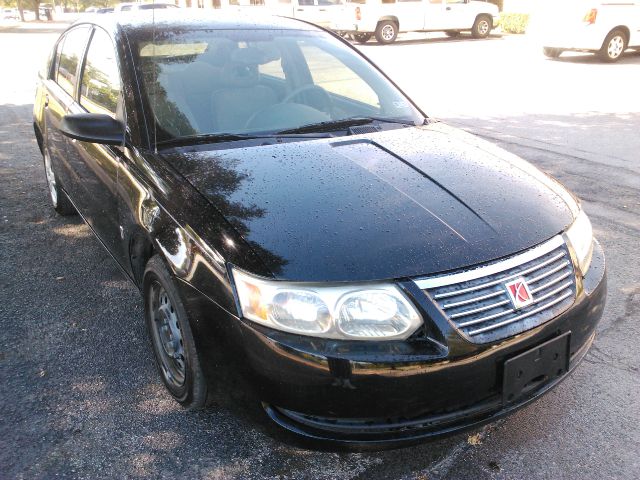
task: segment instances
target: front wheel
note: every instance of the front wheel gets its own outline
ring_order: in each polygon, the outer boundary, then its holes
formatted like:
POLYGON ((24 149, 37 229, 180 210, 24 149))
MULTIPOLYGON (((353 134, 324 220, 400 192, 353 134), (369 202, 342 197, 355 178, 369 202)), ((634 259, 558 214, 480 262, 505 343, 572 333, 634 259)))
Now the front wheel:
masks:
POLYGON ((384 44, 388 44, 392 43, 396 40, 398 33, 398 25, 394 22, 386 20, 378 23, 375 33, 375 36, 378 43, 384 44))
POLYGON ((492 21, 491 17, 485 15, 481 15, 476 18, 471 31, 473 38, 479 39, 488 37, 491 31, 492 27, 492 21))
POLYGON ((557 58, 561 55, 562 51, 561 49, 557 48, 547 47, 543 47, 543 53, 546 57, 551 58, 557 58))
POLYGON ((200 363, 186 310, 183 304, 173 278, 160 256, 155 255, 148 262, 145 270, 143 286, 145 309, 145 317, 155 356, 158 369, 164 384, 174 399, 184 407, 192 410, 204 407, 207 399, 208 385, 200 363))
POLYGON ((51 203, 55 211, 62 216, 68 216, 76 214, 77 212, 70 200, 62 190, 55 174, 49 153, 47 148, 45 146, 43 157, 44 166, 46 179, 48 187, 51 203))
POLYGON ((614 30, 608 34, 604 41, 599 54, 600 58, 604 61, 610 63, 616 62, 621 56, 626 49, 627 41, 627 37, 625 32, 621 30, 614 30))
POLYGON ((356 33, 352 35, 354 39, 357 43, 364 44, 370 40, 373 34, 369 33, 356 33))

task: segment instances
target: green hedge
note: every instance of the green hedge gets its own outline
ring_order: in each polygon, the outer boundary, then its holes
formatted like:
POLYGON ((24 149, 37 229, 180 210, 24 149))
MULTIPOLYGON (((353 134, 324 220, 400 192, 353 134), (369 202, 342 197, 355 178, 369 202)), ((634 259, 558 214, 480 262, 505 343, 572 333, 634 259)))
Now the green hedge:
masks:
POLYGON ((521 34, 525 32, 529 21, 529 14, 512 13, 508 13, 502 12, 500 15, 500 23, 502 31, 508 33, 521 34))

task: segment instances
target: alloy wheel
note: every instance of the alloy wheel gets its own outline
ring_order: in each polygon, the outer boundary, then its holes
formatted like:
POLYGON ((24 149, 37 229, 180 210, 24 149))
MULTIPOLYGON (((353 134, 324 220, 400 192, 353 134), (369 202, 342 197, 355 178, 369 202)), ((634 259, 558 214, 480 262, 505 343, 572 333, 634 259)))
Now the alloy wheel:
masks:
POLYGON ((608 56, 612 59, 618 58, 622 54, 624 49, 624 45, 625 41, 620 35, 615 35, 610 41, 607 47, 608 56))
POLYGON ((395 35, 395 31, 392 25, 385 25, 382 29, 382 36, 385 41, 391 41, 394 39, 395 35))
POLYGON ((45 151, 44 156, 45 172, 50 195, 51 200, 54 208, 57 207, 58 202, 57 187, 56 182, 55 175, 52 168, 50 157, 47 151, 45 151))

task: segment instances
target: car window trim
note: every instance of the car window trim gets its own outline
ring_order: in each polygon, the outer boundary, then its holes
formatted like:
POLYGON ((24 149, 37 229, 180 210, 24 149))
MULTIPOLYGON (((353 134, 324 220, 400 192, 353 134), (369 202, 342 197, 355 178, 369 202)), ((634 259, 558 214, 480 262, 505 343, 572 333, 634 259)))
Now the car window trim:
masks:
POLYGON ((130 135, 130 130, 128 125, 126 107, 123 96, 124 83, 123 82, 121 65, 116 45, 112 36, 107 30, 97 25, 90 25, 91 30, 89 34, 89 38, 85 46, 81 62, 79 64, 80 69, 76 89, 76 97, 74 100, 81 109, 87 112, 89 111, 82 105, 81 98, 81 86, 87 59, 88 52, 96 31, 99 29, 106 33, 111 43, 114 50, 119 79, 120 81, 120 92, 116 109, 115 116, 116 119, 122 121, 125 127, 125 134, 128 138, 130 135), (122 113, 118 114, 118 109, 122 113))
POLYGON ((83 110, 88 111, 82 104, 81 97, 81 87, 87 60, 87 56, 96 31, 101 30, 108 36, 112 46, 117 67, 120 86, 120 91, 118 100, 118 104, 114 113, 116 119, 123 121, 126 127, 126 110, 123 99, 123 84, 121 64, 120 63, 116 45, 112 37, 107 30, 97 25, 93 25, 90 33, 89 40, 85 48, 83 57, 82 59, 80 72, 78 77, 79 79, 77 91, 77 103, 83 110), (121 118, 118 114, 118 109, 120 109, 122 113, 121 118))
MULTIPOLYGON (((56 45, 56 60, 52 79, 60 88, 66 94, 75 102, 79 103, 78 98, 79 88, 79 84, 78 80, 81 69, 81 66, 84 60, 89 42, 88 40, 92 34, 92 25, 88 24, 81 24, 79 25, 75 25, 64 32, 56 45), (81 29, 88 29, 88 33, 81 52, 75 74, 73 89, 74 93, 70 95, 57 81, 57 74, 59 66, 59 58, 57 55, 57 48, 62 40, 62 49, 64 48, 64 41, 66 41, 69 33, 75 30, 79 30, 81 29)), ((61 49, 60 56, 63 54, 61 49)))

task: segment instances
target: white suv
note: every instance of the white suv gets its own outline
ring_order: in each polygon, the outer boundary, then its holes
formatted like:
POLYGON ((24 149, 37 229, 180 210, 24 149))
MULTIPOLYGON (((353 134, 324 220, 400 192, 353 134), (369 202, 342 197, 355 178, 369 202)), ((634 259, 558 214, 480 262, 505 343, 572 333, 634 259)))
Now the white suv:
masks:
POLYGON ((602 60, 609 62, 616 62, 625 50, 630 46, 640 47, 640 1, 618 0, 614 2, 576 2, 558 3, 554 2, 549 8, 545 9, 539 20, 539 27, 543 48, 543 52, 547 57, 558 58, 564 50, 594 52, 598 54, 602 60))
POLYGON ((379 43, 385 44, 394 42, 399 32, 420 31, 424 32, 435 31, 444 31, 450 36, 456 36, 462 31, 471 31, 474 38, 486 38, 499 21, 499 11, 496 5, 484 1, 464 0, 353 0, 344 6, 334 20, 331 28, 339 33, 352 35, 357 42, 364 43, 374 36, 379 43))

